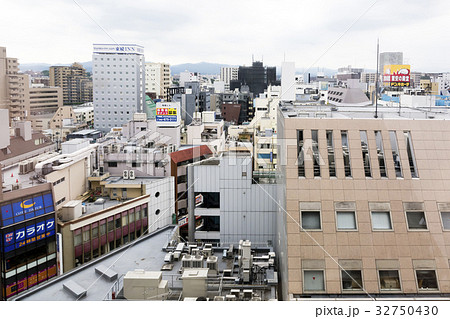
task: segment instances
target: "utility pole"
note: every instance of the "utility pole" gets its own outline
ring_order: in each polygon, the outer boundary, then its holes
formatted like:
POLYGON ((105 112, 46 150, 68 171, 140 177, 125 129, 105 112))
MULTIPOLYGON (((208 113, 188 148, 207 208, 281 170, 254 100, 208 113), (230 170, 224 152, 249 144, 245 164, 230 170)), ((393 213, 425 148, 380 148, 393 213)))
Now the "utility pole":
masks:
POLYGON ((378 90, 379 72, 379 39, 377 39, 377 68, 376 77, 375 94, 375 113, 374 117, 377 118, 378 118, 378 114, 377 110, 378 106, 378 90))

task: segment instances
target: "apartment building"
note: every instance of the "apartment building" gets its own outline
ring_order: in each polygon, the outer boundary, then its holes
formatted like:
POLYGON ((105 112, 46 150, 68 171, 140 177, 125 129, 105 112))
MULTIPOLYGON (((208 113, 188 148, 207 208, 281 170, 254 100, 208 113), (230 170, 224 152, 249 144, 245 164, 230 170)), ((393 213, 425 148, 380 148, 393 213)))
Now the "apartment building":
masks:
POLYGON ((92 101, 93 94, 92 93, 93 88, 92 84, 92 80, 88 75, 82 64, 74 63, 70 66, 51 66, 49 70, 50 86, 55 86, 63 88, 63 101, 64 105, 73 105, 86 103, 92 101))
POLYGON ((145 93, 155 93, 156 98, 163 99, 167 99, 166 92, 170 85, 170 65, 166 63, 145 63, 145 93))
POLYGON ((95 128, 104 132, 110 131, 113 127, 120 127, 132 119, 134 113, 143 111, 145 103, 145 70, 144 47, 137 45, 94 44, 93 49, 93 72, 94 94, 94 124, 95 128))
POLYGON ((281 105, 278 117, 278 166, 280 175, 278 194, 278 254, 286 257, 280 259, 283 300, 292 300, 305 297, 398 297, 417 297, 448 296, 450 292, 449 250, 450 234, 450 197, 448 193, 450 172, 449 113, 444 108, 431 113, 408 108, 400 115, 392 109, 378 107, 378 118, 374 118, 375 111, 373 107, 339 107, 339 112, 323 106, 307 106, 293 103, 281 105))
POLYGON ((9 110, 9 121, 11 126, 12 120, 27 120, 30 114, 30 109, 28 93, 29 95, 29 75, 19 73, 19 67, 18 59, 16 58, 7 57, 6 51, 6 47, 0 47, 0 108, 9 110))
POLYGON ((32 85, 29 90, 30 118, 34 130, 42 131, 50 128, 50 123, 52 118, 54 114, 59 108, 63 106, 63 93, 62 88, 58 87, 50 87, 38 86, 32 85))

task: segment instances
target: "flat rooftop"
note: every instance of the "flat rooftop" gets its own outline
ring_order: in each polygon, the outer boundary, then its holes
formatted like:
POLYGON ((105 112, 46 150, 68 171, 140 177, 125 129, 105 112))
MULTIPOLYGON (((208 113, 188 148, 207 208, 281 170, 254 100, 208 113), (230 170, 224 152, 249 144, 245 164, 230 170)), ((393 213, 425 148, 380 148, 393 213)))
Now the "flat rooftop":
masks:
MULTIPOLYGON (((312 102, 308 103, 293 102, 295 103, 283 102, 280 107, 284 118, 319 118, 321 117, 329 119, 374 119, 376 109, 375 106, 337 106, 316 104, 312 102)), ((430 107, 419 107, 415 108, 409 107, 405 107, 378 105, 377 112, 379 119, 431 119, 450 120, 450 107, 445 107, 434 106, 430 107)))
POLYGON ((117 273, 119 278, 131 270, 140 269, 151 271, 155 270, 159 271, 164 261, 165 252, 163 250, 167 243, 167 241, 174 229, 172 225, 161 230, 148 235, 121 247, 102 257, 95 259, 64 274, 55 278, 44 284, 40 285, 21 294, 11 300, 38 301, 73 301, 77 299, 63 288, 63 284, 68 284, 71 280, 87 290, 87 295, 79 300, 85 301, 103 301, 110 291, 114 283, 95 272, 95 268, 101 265, 112 270, 117 273))

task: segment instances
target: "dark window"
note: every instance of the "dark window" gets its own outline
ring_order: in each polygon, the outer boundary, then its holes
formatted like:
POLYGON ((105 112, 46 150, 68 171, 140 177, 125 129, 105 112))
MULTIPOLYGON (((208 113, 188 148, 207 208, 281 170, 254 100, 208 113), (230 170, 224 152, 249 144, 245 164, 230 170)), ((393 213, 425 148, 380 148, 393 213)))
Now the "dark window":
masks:
POLYGON ((438 285, 435 270, 416 270, 417 283, 418 285, 419 290, 438 290, 438 285))
POLYGON ((362 278, 361 270, 343 270, 341 271, 342 281, 342 289, 345 290, 362 290, 363 285, 362 278))

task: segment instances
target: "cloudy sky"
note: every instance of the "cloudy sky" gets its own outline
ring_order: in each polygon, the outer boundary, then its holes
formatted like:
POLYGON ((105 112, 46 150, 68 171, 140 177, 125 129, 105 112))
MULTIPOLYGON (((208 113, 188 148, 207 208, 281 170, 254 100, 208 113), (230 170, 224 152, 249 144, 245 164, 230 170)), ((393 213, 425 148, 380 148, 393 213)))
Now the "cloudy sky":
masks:
POLYGON ((297 67, 310 68, 336 68, 349 65, 371 69, 376 69, 376 41, 380 38, 380 51, 404 51, 404 63, 410 63, 413 71, 450 71, 450 40, 448 22, 450 18, 450 0, 322 0, 266 1, 164 0, 13 0, 2 1, 0 13, 0 46, 6 46, 8 56, 17 57, 21 63, 39 62, 52 64, 91 61, 92 43, 136 43, 144 46, 146 61, 165 62, 172 64, 206 62, 240 65, 250 65, 253 53, 256 60, 262 59, 266 65, 280 65, 283 60, 295 62, 297 67))

